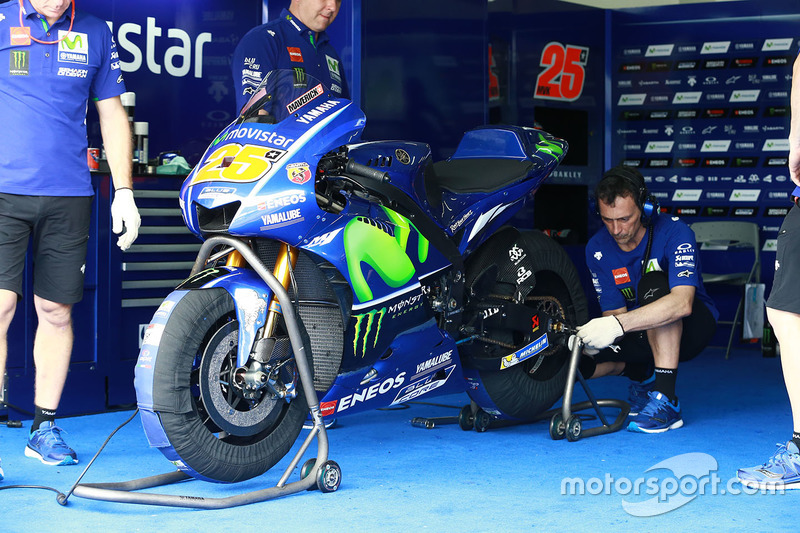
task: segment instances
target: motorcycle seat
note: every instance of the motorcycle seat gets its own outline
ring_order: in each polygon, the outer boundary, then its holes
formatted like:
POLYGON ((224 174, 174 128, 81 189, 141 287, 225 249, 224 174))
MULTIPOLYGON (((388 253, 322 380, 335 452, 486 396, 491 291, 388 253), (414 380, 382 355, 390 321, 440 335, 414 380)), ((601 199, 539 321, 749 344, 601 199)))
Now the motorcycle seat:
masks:
POLYGON ((442 191, 458 194, 465 193, 491 193, 528 178, 534 163, 529 160, 523 160, 503 158, 469 158, 440 161, 427 166, 425 173, 425 190, 428 202, 434 209, 440 209, 442 200, 442 191))
POLYGON ((426 180, 440 189, 455 193, 491 193, 527 178, 534 164, 532 161, 503 158, 470 158, 448 160, 437 162, 430 165, 429 171, 426 175, 426 180))

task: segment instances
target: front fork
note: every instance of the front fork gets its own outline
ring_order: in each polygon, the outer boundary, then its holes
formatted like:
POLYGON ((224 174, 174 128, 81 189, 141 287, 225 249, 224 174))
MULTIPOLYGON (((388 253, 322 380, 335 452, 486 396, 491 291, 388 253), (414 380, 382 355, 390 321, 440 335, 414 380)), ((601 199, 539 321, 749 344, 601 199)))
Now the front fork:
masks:
MULTIPOLYGON (((275 294, 273 294, 268 307, 266 320, 264 325, 257 333, 249 363, 245 366, 237 368, 234 374, 234 381, 242 390, 245 396, 255 400, 258 396, 261 388, 266 387, 274 395, 281 398, 293 398, 296 394, 294 383, 286 383, 276 378, 278 369, 267 366, 276 343, 275 332, 279 319, 282 314, 281 306, 275 294)), ((275 277, 288 292, 291 281, 292 273, 296 265, 299 254, 298 248, 282 243, 279 250, 273 273, 275 277)), ((227 258, 226 266, 237 267, 245 265, 245 261, 240 253, 234 249, 227 258)))

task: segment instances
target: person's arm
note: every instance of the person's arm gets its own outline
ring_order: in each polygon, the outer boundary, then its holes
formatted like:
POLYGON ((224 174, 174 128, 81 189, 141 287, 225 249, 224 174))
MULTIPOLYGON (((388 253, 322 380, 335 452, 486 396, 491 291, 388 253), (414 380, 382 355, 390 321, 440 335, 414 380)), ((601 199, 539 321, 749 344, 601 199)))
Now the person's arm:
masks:
POLYGON ((132 140, 128 118, 119 96, 102 100, 96 101, 96 105, 99 117, 103 144, 109 164, 114 185, 114 189, 127 188, 132 188, 132 140))
POLYGON ((672 288, 669 294, 648 304, 628 312, 618 314, 617 319, 625 332, 648 330, 670 324, 691 314, 696 288, 690 285, 680 285, 672 288))
POLYGON ((119 235, 123 230, 123 222, 125 231, 118 240, 117 244, 123 251, 129 248, 138 235, 138 231, 141 221, 133 196, 132 169, 132 141, 128 117, 118 96, 111 98, 96 101, 104 147, 111 172, 114 191, 114 198, 111 209, 112 221, 112 231, 119 235))
POLYGON ((794 62, 791 95, 791 116, 789 141, 790 145, 789 162, 789 170, 790 176, 795 185, 800 186, 800 54, 794 62))

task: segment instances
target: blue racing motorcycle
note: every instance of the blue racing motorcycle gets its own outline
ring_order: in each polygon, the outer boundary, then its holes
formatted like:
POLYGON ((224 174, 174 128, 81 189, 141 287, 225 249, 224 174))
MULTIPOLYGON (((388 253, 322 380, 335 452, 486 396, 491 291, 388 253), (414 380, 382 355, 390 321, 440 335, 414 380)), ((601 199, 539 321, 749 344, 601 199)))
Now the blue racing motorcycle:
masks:
POLYGON ((147 329, 136 367, 135 388, 148 441, 188 475, 211 481, 234 482, 260 475, 276 464, 292 447, 310 410, 314 422, 436 395, 466 391, 473 403, 461 414, 484 429, 490 420, 530 421, 549 408, 563 393, 568 367, 567 331, 587 320, 587 306, 577 271, 559 245, 540 231, 522 231, 508 224, 567 153, 567 143, 537 128, 486 125, 467 132, 450 159, 433 163, 428 144, 402 141, 361 142, 366 116, 353 102, 333 96, 323 84, 297 69, 269 73, 234 122, 218 135, 181 187, 180 205, 187 227, 205 242, 190 277, 163 301, 147 329))

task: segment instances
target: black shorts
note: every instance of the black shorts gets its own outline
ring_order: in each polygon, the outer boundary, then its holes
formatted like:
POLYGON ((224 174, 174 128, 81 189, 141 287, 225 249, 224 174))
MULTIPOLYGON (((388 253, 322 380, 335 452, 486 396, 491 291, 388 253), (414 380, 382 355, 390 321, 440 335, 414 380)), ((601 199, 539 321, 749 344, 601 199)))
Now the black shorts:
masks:
POLYGON ((777 240, 777 249, 774 282, 767 303, 767 307, 800 315, 800 207, 793 206, 781 225, 777 240))
MULTIPOLYGON (((692 311, 690 315, 682 319, 683 325, 679 355, 679 361, 687 361, 693 359, 708 346, 716 330, 717 323, 707 306, 698 298, 694 298, 692 311)), ((595 357, 596 363, 611 361, 623 361, 627 363, 637 363, 650 364, 654 362, 652 349, 647 338, 647 331, 636 331, 625 335, 617 344, 619 349, 615 351, 609 348, 600 351, 595 357)), ((640 303, 644 305, 670 292, 666 276, 661 272, 653 272, 644 276, 638 288, 638 294, 642 295, 654 293, 660 295, 640 303), (648 291, 647 288, 654 288, 658 291, 648 291)))
POLYGON ((34 294, 49 301, 65 304, 77 303, 82 299, 86 253, 90 226, 92 197, 23 196, 0 193, 0 289, 6 289, 22 295, 25 258, 30 236, 32 236, 34 294))

